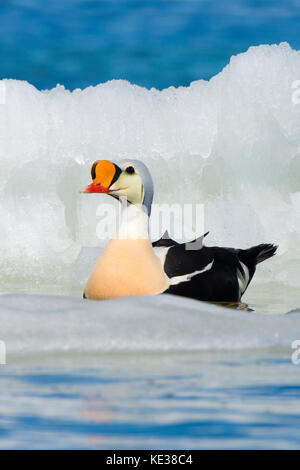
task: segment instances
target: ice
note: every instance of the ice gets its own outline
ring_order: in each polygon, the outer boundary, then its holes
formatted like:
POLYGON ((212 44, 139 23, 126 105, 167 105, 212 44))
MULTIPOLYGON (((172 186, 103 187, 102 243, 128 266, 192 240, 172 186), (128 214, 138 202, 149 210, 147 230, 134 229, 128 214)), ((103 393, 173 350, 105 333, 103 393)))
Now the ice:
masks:
POLYGON ((5 339, 7 354, 11 363, 15 363, 16 359, 24 361, 29 356, 36 356, 36 360, 40 362, 42 353, 48 357, 54 354, 71 356, 109 352, 186 351, 225 350, 278 347, 285 348, 285 353, 292 354, 291 344, 297 337, 294 332, 300 329, 300 310, 284 315, 261 315, 254 313, 248 313, 189 299, 166 295, 119 299, 97 302, 82 300, 65 296, 19 295, 5 295, 0 297, 1 337, 5 339))
POLYGON ((98 205, 109 199, 106 195, 88 196, 79 194, 79 189, 90 182, 89 167, 95 159, 139 158, 148 164, 154 179, 156 203, 203 203, 205 207, 205 229, 211 232, 205 243, 241 247, 263 242, 278 243, 280 247, 278 256, 260 266, 256 279, 257 284, 271 281, 299 288, 300 258, 300 219, 299 210, 300 178, 300 107, 296 98, 296 81, 300 79, 300 52, 293 50, 286 42, 279 45, 251 47, 247 52, 231 58, 227 67, 209 81, 200 80, 187 87, 148 90, 121 80, 116 80, 72 92, 59 85, 54 89, 39 91, 27 82, 3 79, 4 103, 0 105, 0 190, 1 194, 0 271, 2 292, 24 290, 43 293, 46 288, 58 293, 80 292, 93 262, 88 249, 104 246, 105 240, 97 240, 96 229, 99 219, 96 212, 98 205))

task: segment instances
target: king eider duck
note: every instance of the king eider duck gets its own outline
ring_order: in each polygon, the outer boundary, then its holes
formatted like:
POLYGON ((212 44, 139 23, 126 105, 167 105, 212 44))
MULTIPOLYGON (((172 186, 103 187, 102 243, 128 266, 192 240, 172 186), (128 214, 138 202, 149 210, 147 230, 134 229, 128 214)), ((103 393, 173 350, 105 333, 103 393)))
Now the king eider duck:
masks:
POLYGON ((207 233, 190 243, 177 243, 166 234, 160 239, 152 244, 149 238, 149 219, 153 197, 153 182, 149 171, 145 164, 138 160, 130 159, 117 162, 102 160, 94 162, 91 168, 92 183, 80 192, 87 193, 105 193, 121 201, 126 200, 119 229, 102 252, 87 282, 83 297, 90 299, 108 299, 127 296, 140 296, 167 293, 191 298, 203 301, 220 302, 240 302, 255 272, 256 265, 269 258, 275 254, 277 247, 272 244, 262 244, 246 249, 203 246, 203 240, 207 233))

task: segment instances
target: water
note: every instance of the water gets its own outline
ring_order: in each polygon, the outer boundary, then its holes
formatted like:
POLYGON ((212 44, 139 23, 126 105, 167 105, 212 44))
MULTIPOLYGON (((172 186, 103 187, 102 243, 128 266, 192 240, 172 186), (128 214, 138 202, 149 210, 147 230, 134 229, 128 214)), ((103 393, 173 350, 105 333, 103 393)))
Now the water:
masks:
POLYGON ((299 2, 235 2, 226 6, 221 2, 128 2, 64 1, 44 5, 40 2, 15 0, 1 5, 0 51, 1 59, 0 76, 24 81, 1 81, 0 128, 0 220, 1 295, 0 300, 0 340, 5 341, 7 365, 0 365, 0 448, 299 448, 299 367, 291 362, 292 342, 300 338, 299 249, 300 243, 299 192, 300 106, 293 101, 293 82, 300 79, 299 2), (97 158, 120 158, 130 155, 146 161, 154 178, 156 203, 203 203, 205 225, 197 230, 211 230, 206 244, 244 247, 266 241, 280 244, 277 257, 262 264, 243 299, 250 309, 238 310, 167 296, 125 299, 102 302, 82 301, 81 294, 88 275, 106 240, 95 236, 101 222, 98 210, 108 201, 105 196, 82 198, 78 190, 89 182, 89 166, 97 158), (278 45, 251 48, 266 43, 278 45))
POLYGON ((257 449, 270 448, 278 449, 299 448, 299 429, 300 419, 299 396, 299 370, 291 364, 286 350, 275 349, 254 351, 157 354, 119 354, 83 356, 73 356, 72 360, 60 360, 67 365, 32 368, 23 364, 21 368, 11 368, 9 372, 2 372, 1 413, 0 431, 2 448, 62 448, 107 449, 182 448, 209 449, 218 448, 257 449), (79 361, 78 369, 74 369, 74 358, 79 361))
POLYGON ((220 72, 229 61, 231 56, 247 50, 251 46, 288 41, 294 49, 300 49, 299 26, 299 0, 289 0, 282 2, 278 0, 265 1, 237 0, 229 2, 202 0, 198 1, 148 0, 68 0, 43 3, 38 0, 12 0, 8 2, 2 2, 0 8, 0 32, 1 78, 14 78, 28 81, 41 89, 55 87, 58 82, 70 89, 83 88, 117 78, 125 79, 142 86, 161 88, 172 86, 188 86, 193 80, 208 79, 220 72))
POLYGON ((1 332, 7 341, 7 366, 1 366, 1 390, 0 447, 5 448, 227 448, 291 448, 300 446, 299 367, 291 363, 291 343, 300 327, 300 312, 286 315, 262 315, 228 309, 190 300, 164 296, 97 302, 87 302, 74 298, 50 296, 11 296, 2 296, 0 302, 1 332))

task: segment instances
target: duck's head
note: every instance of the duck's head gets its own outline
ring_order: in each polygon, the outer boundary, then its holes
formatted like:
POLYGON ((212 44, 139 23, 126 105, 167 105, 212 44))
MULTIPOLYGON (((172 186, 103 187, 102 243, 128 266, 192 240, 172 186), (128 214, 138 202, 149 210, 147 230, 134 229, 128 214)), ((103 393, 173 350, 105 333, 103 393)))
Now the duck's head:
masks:
POLYGON ((153 183, 150 172, 144 163, 135 159, 126 159, 116 162, 118 163, 107 160, 99 160, 94 162, 91 168, 92 183, 80 192, 85 193, 105 193, 119 200, 125 199, 130 203, 138 206, 142 206, 145 211, 150 215, 153 196, 153 183))

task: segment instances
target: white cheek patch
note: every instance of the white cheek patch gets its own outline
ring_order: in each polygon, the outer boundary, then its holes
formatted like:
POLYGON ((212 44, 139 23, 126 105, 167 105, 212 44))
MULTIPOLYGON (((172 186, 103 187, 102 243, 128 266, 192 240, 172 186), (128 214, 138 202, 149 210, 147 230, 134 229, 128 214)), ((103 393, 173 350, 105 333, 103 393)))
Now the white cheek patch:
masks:
POLYGON ((212 268, 214 261, 214 259, 212 262, 207 265, 204 269, 195 271, 193 273, 189 273, 184 275, 178 276, 176 276, 170 279, 170 285, 177 285, 177 284, 190 281, 195 275, 208 271, 212 268))

